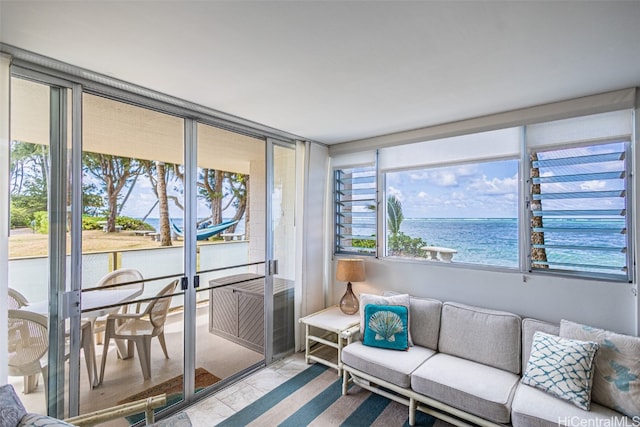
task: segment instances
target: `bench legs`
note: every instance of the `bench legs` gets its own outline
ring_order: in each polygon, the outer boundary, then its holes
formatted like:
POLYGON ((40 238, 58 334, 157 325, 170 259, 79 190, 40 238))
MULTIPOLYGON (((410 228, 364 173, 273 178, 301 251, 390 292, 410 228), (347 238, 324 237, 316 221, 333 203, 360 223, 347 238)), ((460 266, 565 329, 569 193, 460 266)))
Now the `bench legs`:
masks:
POLYGON ((349 372, 343 369, 343 376, 342 391, 342 395, 345 396, 348 394, 348 388, 349 376, 349 372))

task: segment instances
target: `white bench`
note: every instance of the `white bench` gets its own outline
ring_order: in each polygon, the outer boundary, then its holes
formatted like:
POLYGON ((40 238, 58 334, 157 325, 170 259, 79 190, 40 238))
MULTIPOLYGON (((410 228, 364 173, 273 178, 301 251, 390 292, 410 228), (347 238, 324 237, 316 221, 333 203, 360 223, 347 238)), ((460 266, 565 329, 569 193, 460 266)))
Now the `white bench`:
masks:
POLYGON ((223 233, 219 235, 226 241, 237 240, 243 240, 244 236, 244 233, 223 233))
POLYGON ((134 230, 134 235, 141 236, 145 236, 150 235, 155 233, 155 231, 151 230, 134 230))
MULTIPOLYGON (((115 225, 115 232, 121 232, 123 228, 123 226, 119 225, 115 225)), ((106 224, 104 225, 103 226, 103 232, 108 232, 108 228, 106 224)))
POLYGON ((456 254, 457 250, 449 248, 432 246, 424 246, 420 248, 427 252, 429 259, 434 260, 438 260, 444 262, 451 262, 454 254, 456 254))

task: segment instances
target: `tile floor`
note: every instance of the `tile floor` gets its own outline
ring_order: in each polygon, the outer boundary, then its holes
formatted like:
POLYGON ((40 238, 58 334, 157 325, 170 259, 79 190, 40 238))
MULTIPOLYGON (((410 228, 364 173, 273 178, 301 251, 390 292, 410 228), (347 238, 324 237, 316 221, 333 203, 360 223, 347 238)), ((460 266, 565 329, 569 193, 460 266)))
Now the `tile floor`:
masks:
POLYGON ((263 369, 197 403, 184 410, 189 416, 194 427, 209 427, 214 426, 264 395, 310 366, 305 363, 303 351, 294 354, 263 369))

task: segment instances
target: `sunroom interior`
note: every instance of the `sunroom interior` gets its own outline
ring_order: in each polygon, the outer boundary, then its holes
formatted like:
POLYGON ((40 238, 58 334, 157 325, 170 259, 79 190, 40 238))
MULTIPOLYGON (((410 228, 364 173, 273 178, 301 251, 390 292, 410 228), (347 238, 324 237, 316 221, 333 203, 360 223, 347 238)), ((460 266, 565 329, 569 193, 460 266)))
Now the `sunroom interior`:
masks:
MULTIPOLYGON (((177 377, 183 392, 175 411, 304 346, 304 333, 297 319, 339 302, 346 284, 334 278, 338 259, 363 258, 367 279, 353 284, 355 294, 391 291, 502 310, 555 323, 567 319, 636 336, 640 333, 640 300, 637 283, 639 134, 640 84, 639 3, 385 2, 174 2, 90 3, 6 1, 0 2, 0 164, 10 165, 14 140, 58 152, 47 193, 50 226, 42 235, 45 254, 12 253, 22 237, 10 226, 11 178, 9 167, 0 174, 0 293, 17 288, 30 302, 49 298, 46 315, 69 323, 59 329, 59 347, 72 346, 68 359, 62 354, 52 375, 62 375, 56 398, 46 397, 43 384, 21 397, 32 411, 64 417, 107 407, 177 377), (167 360, 156 336, 151 341, 151 378, 144 378, 138 356, 123 359, 115 342, 103 348, 101 334, 94 334, 93 356, 81 349, 83 313, 68 314, 69 291, 84 294, 112 270, 140 269, 145 290, 126 303, 152 301, 159 290, 174 279, 181 281, 172 298, 164 329, 169 355, 167 360), (141 175, 131 216, 141 218, 160 200, 151 180, 160 166, 175 167, 167 193, 183 209, 169 208, 166 226, 182 229, 182 236, 171 233, 172 246, 128 249, 128 243, 150 245, 154 234, 83 229, 84 184, 95 182, 83 157, 87 153, 147 162, 154 174, 141 175), (227 239, 197 240, 201 211, 210 209, 197 183, 209 169, 245 176, 246 211, 227 239), (362 171, 372 178, 362 190, 367 200, 352 205, 340 176, 356 180, 362 171), (564 165, 589 164, 584 180, 567 184, 578 172, 570 167, 558 185, 553 161, 561 156, 564 165), (401 202, 405 212, 402 233, 395 233, 389 220, 390 196, 401 202), (553 216, 542 208, 553 205, 572 226, 537 225, 534 218, 553 216), (468 218, 460 206, 474 206, 462 188, 465 181, 486 203, 468 218), (118 238, 115 249, 87 251, 94 239, 118 238), (227 330, 227 314, 248 323, 248 333, 227 330), (559 233, 559 242, 535 242, 534 233, 559 233), (579 229, 581 220, 601 218, 601 230, 579 229), (575 201, 554 205, 556 196, 545 194, 545 185, 575 201), (203 368, 217 379, 199 385, 196 369, 203 368), (396 246, 398 234, 415 239, 412 249, 396 246), (595 233, 612 246, 583 242, 595 233), (480 241, 479 247, 465 253, 467 240, 480 241), (476 234, 463 239, 462 221, 476 234), (238 309, 255 305, 253 314, 238 315, 238 309), (101 384, 100 365, 106 351, 106 370, 101 384), (501 175, 486 175, 491 168, 502 169, 501 175), (543 187, 534 191, 534 175, 543 187)), ((0 350, 0 381, 22 390, 24 379, 9 372, 4 350, 0 350)), ((0 330, 9 331, 7 298, 0 298, 0 330)), ((8 349, 7 334, 1 334, 0 349, 8 349)))

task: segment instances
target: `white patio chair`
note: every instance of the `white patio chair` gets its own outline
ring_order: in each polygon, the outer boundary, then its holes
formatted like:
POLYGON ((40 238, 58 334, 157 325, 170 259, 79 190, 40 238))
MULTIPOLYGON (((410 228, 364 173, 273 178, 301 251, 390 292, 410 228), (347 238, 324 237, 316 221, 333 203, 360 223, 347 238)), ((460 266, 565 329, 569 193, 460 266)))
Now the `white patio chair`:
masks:
POLYGON ((110 339, 128 340, 128 357, 132 357, 133 348, 131 344, 135 344, 145 381, 151 378, 150 347, 151 339, 157 336, 166 358, 169 358, 164 335, 164 326, 171 301, 169 295, 173 293, 178 283, 177 278, 161 290, 142 313, 117 313, 111 314, 107 317, 100 375, 100 384, 103 380, 110 339))

